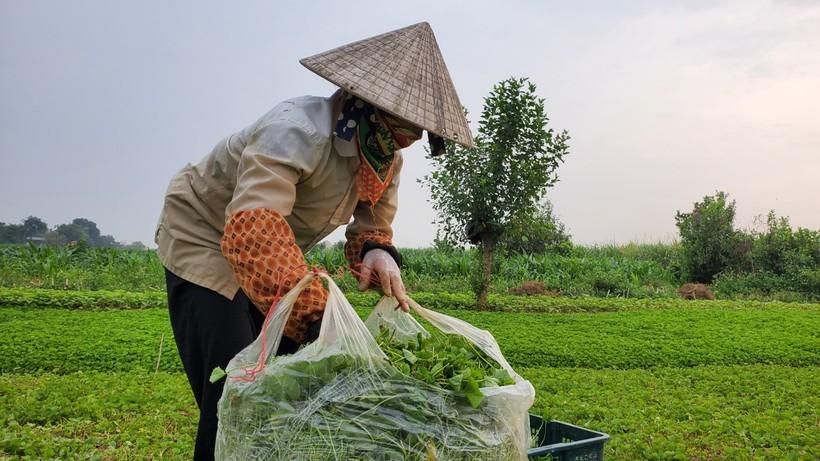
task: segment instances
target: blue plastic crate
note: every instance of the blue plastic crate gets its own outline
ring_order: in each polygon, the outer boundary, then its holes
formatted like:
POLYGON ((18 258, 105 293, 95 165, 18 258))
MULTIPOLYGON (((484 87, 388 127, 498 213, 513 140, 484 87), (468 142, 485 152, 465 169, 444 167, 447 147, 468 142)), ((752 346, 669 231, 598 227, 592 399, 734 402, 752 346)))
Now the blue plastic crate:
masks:
POLYGON ((550 457, 555 461, 602 461, 604 457, 603 451, 604 445, 609 439, 609 435, 560 421, 545 421, 534 415, 530 415, 530 424, 537 446, 528 450, 528 458, 550 457))

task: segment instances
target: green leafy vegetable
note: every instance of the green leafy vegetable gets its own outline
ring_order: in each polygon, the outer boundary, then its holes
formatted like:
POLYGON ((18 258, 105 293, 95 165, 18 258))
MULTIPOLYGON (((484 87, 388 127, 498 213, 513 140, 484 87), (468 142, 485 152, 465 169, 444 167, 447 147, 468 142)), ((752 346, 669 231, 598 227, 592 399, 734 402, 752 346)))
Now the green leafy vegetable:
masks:
POLYGON ((478 408, 484 398, 479 387, 490 387, 514 384, 514 381, 504 369, 463 337, 437 333, 427 339, 419 333, 413 340, 400 341, 387 328, 382 328, 376 338, 377 342, 392 364, 403 373, 430 385, 436 386, 453 392, 458 395, 467 399, 474 408, 478 408))
POLYGON ((217 368, 214 368, 209 378, 209 383, 214 383, 220 380, 226 376, 226 372, 220 367, 215 367, 217 368))

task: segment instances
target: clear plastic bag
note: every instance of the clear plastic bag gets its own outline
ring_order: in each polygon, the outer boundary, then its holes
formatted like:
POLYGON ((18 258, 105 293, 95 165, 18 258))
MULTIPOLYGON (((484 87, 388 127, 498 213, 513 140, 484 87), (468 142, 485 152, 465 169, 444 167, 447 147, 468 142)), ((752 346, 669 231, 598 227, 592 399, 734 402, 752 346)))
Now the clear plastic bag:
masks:
POLYGON ((288 460, 305 461, 358 460, 418 460, 429 461, 472 460, 493 461, 524 460, 529 443, 528 410, 534 398, 533 386, 514 372, 503 356, 492 335, 460 320, 425 309, 412 301, 411 307, 420 317, 445 333, 462 335, 496 361, 513 377, 515 384, 480 389, 485 398, 477 409, 445 390, 404 375, 391 365, 368 329, 390 328, 397 336, 410 337, 429 334, 412 316, 395 309, 397 302, 392 298, 383 298, 364 323, 329 276, 310 273, 282 299, 268 318, 259 338, 235 357, 228 365, 224 391, 218 407, 219 425, 216 444, 216 460, 288 460), (329 294, 318 339, 290 356, 273 357, 280 341, 285 322, 299 293, 316 275, 327 279, 329 294))

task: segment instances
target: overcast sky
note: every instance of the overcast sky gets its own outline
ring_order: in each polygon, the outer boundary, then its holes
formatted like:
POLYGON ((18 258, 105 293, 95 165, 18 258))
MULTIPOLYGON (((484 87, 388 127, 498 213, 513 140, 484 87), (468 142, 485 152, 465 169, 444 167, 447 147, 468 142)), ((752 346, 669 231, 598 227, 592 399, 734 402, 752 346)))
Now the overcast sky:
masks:
MULTIPOLYGON (((694 201, 720 188, 737 200, 738 226, 750 226, 754 216, 774 209, 797 226, 820 227, 820 1, 773 1, 467 2, 286 2, 138 1, 0 1, 0 221, 17 222, 33 214, 53 225, 86 216, 119 240, 150 242, 168 181, 185 163, 199 161, 219 139, 249 124, 281 100, 304 94, 329 95, 334 87, 302 67, 297 59, 355 40, 425 20, 432 25, 463 104, 476 115, 493 83, 510 76, 528 76, 537 84, 554 128, 571 132, 571 153, 559 170, 560 182, 549 194, 556 211, 577 243, 673 240, 675 210, 690 210, 694 201)), ((431 169, 419 142, 407 151, 394 238, 399 246, 426 246, 436 236, 426 192, 415 181, 431 169)))

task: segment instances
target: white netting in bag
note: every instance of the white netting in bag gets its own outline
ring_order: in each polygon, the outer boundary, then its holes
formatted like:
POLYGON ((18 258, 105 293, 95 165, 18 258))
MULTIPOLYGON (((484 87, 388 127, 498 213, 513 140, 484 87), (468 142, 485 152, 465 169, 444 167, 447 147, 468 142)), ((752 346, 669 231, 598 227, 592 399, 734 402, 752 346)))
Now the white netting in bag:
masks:
POLYGON ((216 460, 297 460, 301 461, 338 460, 524 460, 529 442, 527 411, 534 397, 533 386, 515 373, 503 357, 491 334, 458 320, 411 304, 417 314, 445 333, 461 335, 496 361, 513 377, 515 384, 482 388, 483 400, 476 408, 454 392, 409 377, 392 364, 368 329, 388 330, 398 338, 408 339, 430 335, 411 315, 395 310, 395 299, 382 299, 365 325, 330 278, 322 274, 328 283, 329 295, 318 340, 291 355, 272 358, 295 299, 316 274, 309 274, 281 300, 267 321, 260 337, 230 362, 222 398, 219 403, 219 427, 216 445, 216 460))

